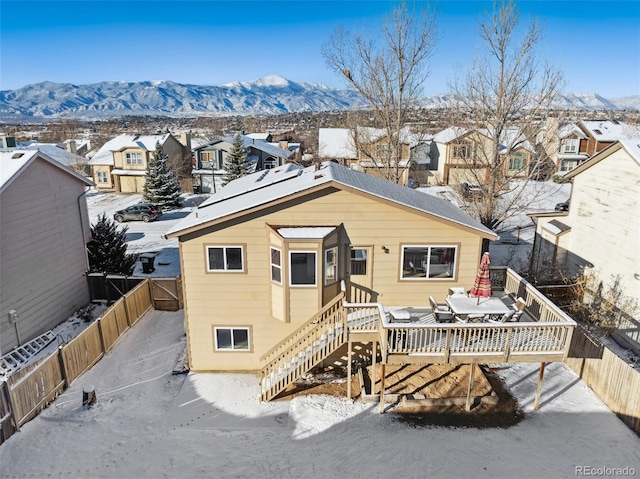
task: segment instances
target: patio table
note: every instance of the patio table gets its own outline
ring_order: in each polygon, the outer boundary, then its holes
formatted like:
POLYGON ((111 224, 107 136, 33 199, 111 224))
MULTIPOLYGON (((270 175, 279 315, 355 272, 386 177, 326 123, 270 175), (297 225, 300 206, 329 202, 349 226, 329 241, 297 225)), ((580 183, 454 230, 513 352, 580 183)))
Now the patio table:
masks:
POLYGON ((452 296, 444 299, 455 316, 462 317, 480 317, 488 316, 491 318, 501 317, 512 310, 498 298, 491 297, 485 298, 476 298, 468 297, 452 296))

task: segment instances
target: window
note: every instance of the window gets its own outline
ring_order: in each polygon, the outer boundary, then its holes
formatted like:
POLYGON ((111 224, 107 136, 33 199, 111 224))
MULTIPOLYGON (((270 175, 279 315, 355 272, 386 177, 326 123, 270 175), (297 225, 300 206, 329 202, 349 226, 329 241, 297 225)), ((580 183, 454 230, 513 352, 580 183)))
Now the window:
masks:
POLYGON ((316 286, 316 252, 290 252, 290 286, 301 285, 316 286))
POLYGON ((271 266, 271 280, 281 284, 282 282, 281 251, 275 248, 271 248, 270 251, 271 260, 270 258, 271 266))
POLYGON ((515 153, 510 156, 509 161, 509 169, 512 170, 521 170, 525 168, 526 166, 526 159, 523 154, 519 153, 515 153))
POLYGON ((325 285, 329 284, 334 283, 338 280, 337 275, 337 265, 338 247, 333 247, 325 250, 325 285))
POLYGON ((577 153, 578 151, 578 139, 566 139, 562 141, 562 145, 561 152, 564 153, 577 153))
POLYGON ((142 165, 142 154, 138 152, 139 153, 127 153, 125 154, 126 164, 129 165, 142 165))
POLYGON ((469 159, 471 156, 471 148, 469 142, 463 142, 463 143, 452 145, 452 157, 455 159, 469 159))
POLYGON ((390 159, 392 156, 392 149, 390 144, 388 143, 380 143, 375 146, 376 154, 376 158, 381 159, 390 159))
POLYGON ((240 246, 229 246, 219 247, 207 246, 207 271, 213 271, 217 272, 222 271, 243 271, 243 248, 240 246))
POLYGON ((277 165, 277 163, 275 159, 273 158, 269 158, 264 160, 263 169, 267 170, 268 169, 272 169, 276 167, 277 165))
POLYGON ((97 171, 96 175, 98 184, 99 183, 108 183, 108 177, 107 172, 103 171, 97 171))
POLYGON ((201 151, 200 156, 202 168, 207 169, 215 169, 215 152, 211 151, 201 151))
POLYGON ((249 328, 244 327, 236 328, 232 328, 214 327, 215 350, 224 351, 250 351, 250 345, 249 328))
POLYGON ((402 252, 402 262, 401 279, 448 279, 453 278, 457 253, 457 246, 426 246, 418 245, 416 246, 404 246, 402 252))
POLYGON ((367 249, 351 249, 351 256, 350 275, 367 275, 367 249))

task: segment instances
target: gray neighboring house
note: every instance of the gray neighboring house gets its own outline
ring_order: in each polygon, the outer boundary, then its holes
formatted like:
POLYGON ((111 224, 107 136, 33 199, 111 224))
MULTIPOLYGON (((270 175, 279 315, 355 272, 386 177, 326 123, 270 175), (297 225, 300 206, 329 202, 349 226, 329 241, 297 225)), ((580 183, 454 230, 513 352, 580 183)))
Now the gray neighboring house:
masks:
MULTIPOLYGON (((192 149, 194 165, 192 173, 203 193, 215 192, 219 186, 215 184, 220 181, 225 172, 225 165, 233 147, 234 137, 230 136, 216 139, 205 145, 192 149)), ((275 168, 284 164, 294 157, 294 152, 246 135, 242 135, 243 144, 247 153, 247 161, 249 173, 275 168)))
POLYGON ((91 181, 38 150, 7 148, 0 151, 0 356, 52 329, 90 301, 88 286, 85 275, 88 269, 86 243, 92 239, 85 195, 88 187, 94 185, 91 181))

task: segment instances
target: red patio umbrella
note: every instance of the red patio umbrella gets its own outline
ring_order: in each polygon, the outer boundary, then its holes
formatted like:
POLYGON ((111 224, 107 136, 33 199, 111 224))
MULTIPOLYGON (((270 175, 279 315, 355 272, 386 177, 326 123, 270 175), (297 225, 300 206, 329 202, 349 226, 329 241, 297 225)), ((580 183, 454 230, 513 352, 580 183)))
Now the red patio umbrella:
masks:
POLYGON ((490 297, 492 294, 492 290, 489 267, 490 265, 490 260, 489 253, 485 252, 481 260, 479 270, 475 279, 474 285, 470 292, 471 295, 478 298, 478 302, 480 297, 490 297))

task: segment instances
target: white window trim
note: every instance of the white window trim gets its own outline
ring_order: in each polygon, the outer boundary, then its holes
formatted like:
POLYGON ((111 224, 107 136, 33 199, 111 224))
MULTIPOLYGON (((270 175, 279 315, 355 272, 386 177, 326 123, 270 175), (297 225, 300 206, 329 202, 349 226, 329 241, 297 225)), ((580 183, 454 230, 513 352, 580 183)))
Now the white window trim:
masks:
POLYGON ((410 244, 410 245, 401 245, 401 252, 399 277, 400 281, 448 281, 455 280, 459 246, 455 245, 447 244, 438 244, 410 244), (431 248, 453 248, 455 251, 451 268, 452 270, 452 276, 440 278, 434 277, 428 277, 428 272, 425 270, 425 277, 403 277, 403 270, 405 251, 406 248, 422 248, 429 249, 429 256, 431 253, 431 248))
POLYGON ((282 250, 278 248, 272 247, 270 247, 270 257, 269 255, 271 269, 270 267, 270 275, 271 281, 277 284, 282 284, 282 263, 283 259, 282 250), (276 265, 272 260, 272 252, 273 250, 278 251, 280 254, 280 265, 276 265), (280 270, 280 281, 275 280, 273 277, 273 270, 274 266, 280 270))
POLYGON ((128 152, 130 153, 125 153, 125 161, 127 165, 132 166, 138 166, 143 164, 142 158, 142 154, 139 152, 128 152), (133 160, 135 156, 135 163, 133 160))
POLYGON ((240 245, 207 245, 205 249, 206 256, 205 260, 206 262, 207 272, 224 273, 241 273, 245 272, 245 258, 244 247, 240 245), (241 269, 234 269, 232 270, 228 269, 227 261, 226 248, 239 248, 241 253, 241 262, 242 266, 241 269), (211 269, 209 262, 209 249, 223 249, 224 251, 223 257, 225 269, 211 269))
POLYGON ((324 277, 324 282, 325 286, 338 282, 338 246, 335 246, 324 249, 324 263, 323 267, 324 277), (329 252, 333 252, 334 262, 331 266, 329 263, 327 257, 329 252), (328 279, 327 271, 330 266, 334 267, 333 268, 333 279, 328 279))
POLYGON ((96 174, 96 178, 98 183, 108 183, 108 175, 106 171, 97 171, 96 174))
POLYGON ((250 328, 246 327, 214 327, 214 347, 215 351, 232 352, 251 352, 252 349, 251 344, 251 333, 250 328), (234 330, 245 330, 247 333, 247 349, 235 348, 219 348, 217 338, 218 340, 217 333, 218 330, 227 330, 231 331, 232 342, 232 346, 234 345, 233 334, 234 330))
POLYGON ((562 153, 578 153, 578 149, 579 141, 578 139, 566 139, 562 141, 562 153))
POLYGON ((318 264, 317 251, 311 250, 293 250, 289 252, 288 258, 289 262, 289 286, 295 288, 313 288, 317 287, 318 283, 318 271, 317 273, 318 264), (293 269, 291 265, 291 258, 293 253, 304 253, 308 254, 310 253, 314 255, 315 260, 314 283, 312 284, 293 284, 292 281, 293 269))

